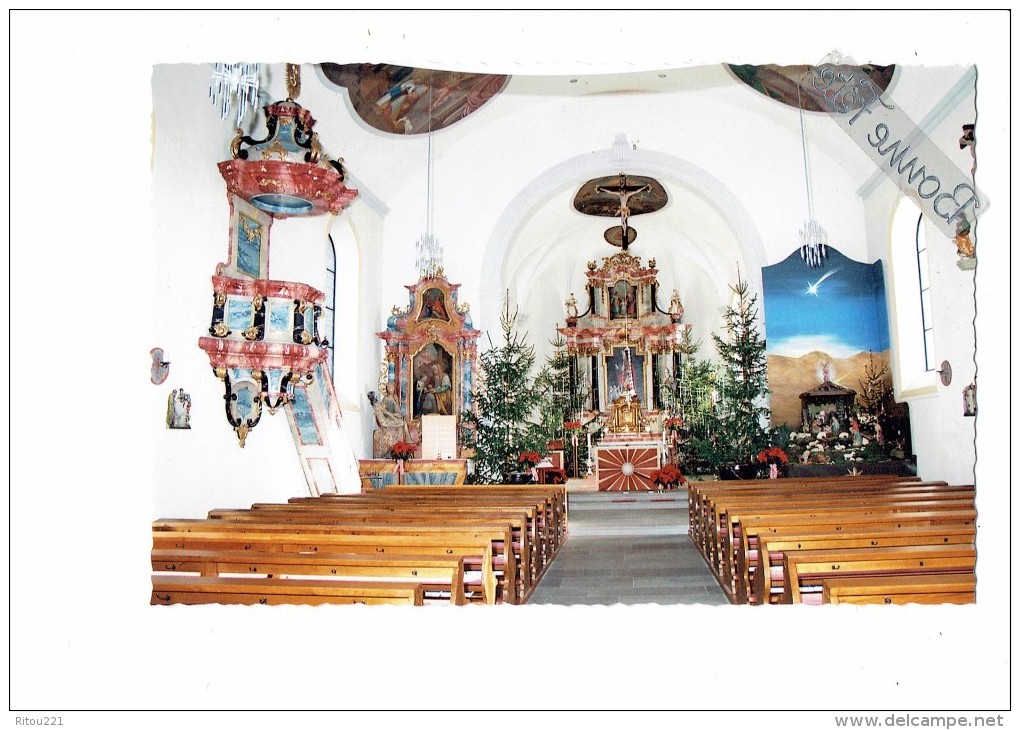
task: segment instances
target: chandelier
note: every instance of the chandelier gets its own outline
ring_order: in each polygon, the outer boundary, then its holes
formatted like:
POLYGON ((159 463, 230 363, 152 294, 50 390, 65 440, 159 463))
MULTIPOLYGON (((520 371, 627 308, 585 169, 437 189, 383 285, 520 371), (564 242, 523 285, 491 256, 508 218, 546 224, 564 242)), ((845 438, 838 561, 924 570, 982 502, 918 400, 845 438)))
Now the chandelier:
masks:
POLYGON ((798 85, 798 103, 806 190, 808 218, 804 223, 799 232, 800 244, 800 256, 810 269, 821 265, 827 255, 828 239, 828 234, 814 217, 812 191, 810 177, 809 161, 804 122, 803 107, 800 101, 800 89, 798 85))
POLYGON ((253 111, 257 108, 260 83, 259 75, 260 71, 260 63, 215 63, 209 89, 209 95, 212 103, 217 107, 221 121, 229 116, 231 107, 235 107, 235 126, 240 127, 249 107, 253 111))
POLYGON ((443 248, 433 231, 433 191, 434 169, 432 115, 433 117, 433 85, 430 78, 428 89, 429 108, 427 141, 428 145, 427 160, 427 169, 426 222, 425 231, 416 243, 416 265, 421 279, 435 278, 444 276, 443 265, 443 248))

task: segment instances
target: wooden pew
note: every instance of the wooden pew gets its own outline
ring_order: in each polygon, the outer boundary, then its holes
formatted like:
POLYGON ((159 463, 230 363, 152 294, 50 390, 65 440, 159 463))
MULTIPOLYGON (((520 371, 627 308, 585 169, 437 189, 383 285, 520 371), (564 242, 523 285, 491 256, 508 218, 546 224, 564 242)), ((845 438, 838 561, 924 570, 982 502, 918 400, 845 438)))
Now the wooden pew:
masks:
MULTIPOLYGON (((153 543, 155 558, 168 557, 156 551, 189 549, 208 564, 197 572, 212 571, 212 555, 198 556, 194 552, 218 552, 223 564, 250 572, 266 569, 265 575, 279 576, 281 570, 317 572, 324 563, 299 567, 298 563, 312 561, 293 556, 303 553, 335 556, 376 552, 399 557, 403 554, 464 558, 461 570, 473 581, 464 586, 464 593, 481 594, 486 602, 524 602, 566 538, 566 489, 563 485, 425 486, 407 485, 356 495, 331 495, 315 498, 295 498, 285 505, 258 504, 247 510, 212 510, 207 520, 159 520, 153 523, 153 543), (482 574, 482 591, 471 589, 477 586, 474 569, 482 574)), ((377 573, 375 577, 400 577, 409 566, 391 565, 377 573)), ((345 565, 345 579, 367 574, 372 568, 345 565)), ((445 582, 452 600, 456 601, 452 575, 445 582)), ((341 575, 339 564, 327 569, 341 575)))
POLYGON ((976 551, 973 545, 949 545, 930 546, 791 551, 784 554, 784 571, 782 603, 822 603, 822 581, 827 578, 838 577, 866 578, 872 576, 886 577, 896 575, 939 574, 961 573, 973 575, 976 561, 976 551))
POLYGON ((783 558, 785 553, 800 550, 814 550, 877 547, 915 547, 927 545, 950 544, 963 545, 974 544, 976 531, 973 525, 965 526, 921 526, 883 529, 873 526, 857 530, 847 530, 834 533, 809 532, 810 527, 792 527, 789 531, 779 530, 758 538, 757 558, 758 568, 749 575, 746 567, 742 570, 743 579, 751 586, 749 603, 764 605, 778 603, 781 597, 783 580, 783 558))
POLYGON ((320 527, 256 524, 234 524, 218 520, 159 520, 153 523, 153 550, 193 549, 291 553, 342 553, 415 554, 464 556, 466 566, 476 564, 481 573, 486 601, 516 603, 521 599, 517 593, 517 563, 513 555, 509 528, 459 528, 407 529, 396 526, 390 528, 365 526, 345 527, 320 527))
POLYGON ((887 475, 870 475, 872 476, 824 478, 819 477, 775 480, 753 480, 737 482, 688 482, 688 501, 691 518, 691 537, 697 546, 704 544, 703 526, 710 523, 709 517, 712 500, 733 495, 787 494, 814 493, 827 490, 863 491, 879 486, 894 484, 903 486, 921 481, 916 477, 904 478, 887 475))
POLYGON ((300 509, 270 505, 260 509, 244 510, 212 510, 208 516, 212 520, 235 524, 278 524, 314 528, 326 528, 350 526, 413 528, 417 526, 441 526, 448 529, 460 528, 467 529, 476 526, 509 526, 511 538, 507 554, 513 551, 519 564, 517 594, 525 597, 530 594, 539 573, 533 559, 534 536, 530 532, 528 515, 518 508, 474 510, 459 513, 435 509, 424 515, 419 512, 381 511, 359 506, 350 506, 337 510, 322 508, 300 509))
POLYGON ((762 500, 812 500, 817 503, 845 496, 856 496, 862 499, 874 493, 894 493, 906 495, 925 493, 940 489, 959 490, 959 487, 950 487, 943 482, 921 482, 917 480, 905 483, 885 479, 863 482, 856 479, 847 478, 828 482, 781 484, 790 480, 773 480, 769 483, 748 483, 740 482, 734 487, 709 487, 698 490, 693 498, 697 501, 693 518, 696 525, 692 537, 707 560, 719 564, 719 540, 726 505, 736 502, 757 504, 762 500))
POLYGON ((497 495, 501 497, 534 499, 538 498, 548 502, 551 510, 551 517, 560 530, 566 531, 568 519, 567 493, 565 485, 497 485, 441 486, 420 487, 412 485, 392 485, 381 491, 397 494, 439 495, 443 494, 461 496, 467 495, 484 496, 497 495))
POLYGON ((813 508, 825 510, 834 504, 865 507, 877 501, 902 503, 905 508, 930 509, 951 508, 966 503, 973 504, 974 488, 951 487, 942 483, 923 486, 878 485, 862 490, 858 489, 848 490, 842 487, 831 488, 819 487, 817 491, 805 493, 767 493, 744 496, 724 496, 713 500, 708 525, 706 529, 709 540, 706 549, 709 558, 719 565, 730 557, 722 553, 723 544, 735 537, 729 513, 750 509, 757 512, 773 509, 777 511, 793 511, 801 508, 806 512, 813 508))
POLYGON ((566 487, 562 485, 493 485, 458 487, 433 487, 425 488, 406 485, 392 485, 384 490, 380 490, 381 496, 401 496, 414 495, 417 499, 428 500, 442 498, 461 498, 489 500, 498 499, 519 503, 522 499, 527 503, 535 502, 543 506, 543 522, 554 545, 558 547, 567 538, 568 508, 566 487))
POLYGON ((921 575, 857 578, 828 578, 823 580, 823 603, 840 604, 967 604, 976 602, 976 577, 972 574, 947 574, 943 575, 921 575))
MULTIPOLYGON (((883 511, 878 506, 859 513, 836 512, 818 517, 810 521, 811 525, 821 530, 834 533, 846 530, 861 531, 865 530, 938 525, 945 526, 972 526, 976 518, 976 511, 972 508, 949 510, 915 512, 883 511)), ((751 514, 738 517, 743 528, 758 532, 760 538, 762 532, 772 529, 780 530, 794 526, 805 527, 806 520, 802 514, 784 514, 756 515, 751 514)), ((747 600, 747 596, 737 596, 738 586, 733 586, 734 596, 733 600, 747 600)), ((741 559, 736 556, 735 563, 741 559)))
POLYGON ((867 499, 834 500, 824 504, 773 504, 738 506, 728 506, 720 522, 716 563, 717 575, 737 594, 739 566, 746 557, 746 550, 750 547, 743 539, 744 524, 768 525, 770 519, 775 518, 782 525, 797 525, 843 523, 853 524, 870 523, 872 515, 882 522, 910 520, 916 522, 918 514, 928 524, 960 524, 977 517, 973 505, 973 497, 961 499, 906 499, 873 495, 867 499))
MULTIPOLYGON (((253 504, 252 512, 266 512, 303 519, 326 514, 332 519, 350 514, 376 515, 380 520, 390 516, 402 519, 417 517, 428 520, 438 519, 442 515, 472 519, 495 517, 499 518, 524 519, 526 524, 514 526, 528 537, 528 553, 533 553, 538 567, 558 548, 545 528, 541 506, 529 503, 510 504, 497 500, 440 500, 410 501, 373 494, 362 500, 362 494, 348 497, 310 498, 284 504, 253 504)), ((239 510, 214 510, 209 513, 210 518, 238 515, 239 510)))
MULTIPOLYGON (((374 578, 401 579, 405 582, 421 582, 427 592, 437 590, 449 595, 449 602, 463 606, 466 602, 464 556, 442 556, 365 553, 292 553, 215 550, 152 550, 151 561, 153 572, 171 574, 194 573, 207 577, 235 574, 270 578, 295 577, 302 579, 319 576, 340 580, 374 578)), ((485 589, 479 585, 479 594, 485 589)))
MULTIPOLYGON (((789 499, 774 501, 771 497, 763 498, 753 505, 755 514, 763 514, 767 512, 805 515, 801 524, 808 528, 823 515, 811 512, 810 507, 821 505, 825 514, 832 513, 847 514, 868 506, 883 506, 884 511, 904 511, 903 506, 911 506, 919 510, 973 508, 974 492, 972 488, 968 490, 944 491, 945 487, 932 487, 930 492, 920 495, 900 493, 895 487, 888 491, 875 492, 863 497, 856 495, 826 495, 821 503, 789 499)), ((720 575, 726 578, 730 577, 730 567, 735 572, 737 581, 742 580, 745 586, 751 586, 750 579, 758 564, 757 533, 753 530, 747 531, 738 523, 725 525, 725 511, 720 529, 718 557, 720 575)), ((725 510, 744 510, 744 506, 727 503, 725 510)))
POLYGON ((227 604, 264 605, 299 604, 306 605, 335 604, 403 604, 419 606, 424 605, 424 591, 422 583, 409 582, 306 580, 168 575, 155 574, 152 578, 151 605, 190 604, 227 604))
POLYGON ((564 486, 536 486, 532 485, 514 486, 495 485, 454 487, 432 486, 397 485, 359 495, 324 495, 320 497, 290 498, 289 504, 316 505, 358 505, 373 504, 389 509, 396 509, 416 507, 422 511, 438 508, 466 511, 483 507, 522 508, 529 510, 529 529, 534 547, 532 551, 533 582, 537 581, 567 537, 566 516, 566 492, 564 486))

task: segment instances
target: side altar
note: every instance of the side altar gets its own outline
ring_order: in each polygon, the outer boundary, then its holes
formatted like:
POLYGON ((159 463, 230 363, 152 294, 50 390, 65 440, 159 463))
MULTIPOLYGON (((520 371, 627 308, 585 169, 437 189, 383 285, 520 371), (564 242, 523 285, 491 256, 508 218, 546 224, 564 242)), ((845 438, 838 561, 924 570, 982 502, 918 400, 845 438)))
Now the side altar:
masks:
POLYGON ((404 308, 394 307, 383 332, 377 334, 385 342, 385 363, 380 379, 381 398, 374 402, 377 424, 373 442, 374 458, 386 458, 394 442, 402 440, 417 444, 416 456, 432 459, 455 459, 461 457, 458 437, 460 414, 473 410, 472 391, 475 369, 477 339, 480 332, 473 327, 468 304, 458 302, 459 284, 451 284, 438 266, 430 275, 423 275, 414 285, 408 285, 408 303, 404 308))
POLYGON ((653 258, 646 265, 625 250, 603 259, 601 266, 595 260, 588 263, 586 293, 581 306, 572 293, 566 304, 566 326, 557 330, 566 341, 572 388, 582 383, 581 391, 590 394, 584 416, 588 422, 597 426, 591 450, 599 491, 633 491, 658 489, 652 480, 654 472, 664 464, 665 454, 663 384, 671 381, 680 364, 680 346, 689 325, 682 323, 684 310, 678 293, 674 288, 667 309, 659 307, 659 272, 653 258))

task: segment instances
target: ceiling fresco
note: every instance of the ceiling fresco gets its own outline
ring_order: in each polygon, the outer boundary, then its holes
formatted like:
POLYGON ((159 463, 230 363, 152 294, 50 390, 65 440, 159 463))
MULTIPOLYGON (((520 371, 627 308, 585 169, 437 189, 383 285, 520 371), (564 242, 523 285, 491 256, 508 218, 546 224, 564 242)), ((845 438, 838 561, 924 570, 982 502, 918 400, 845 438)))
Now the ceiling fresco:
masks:
MULTIPOLYGON (((806 65, 780 66, 776 65, 742 65, 728 64, 728 67, 738 79, 760 93, 795 108, 802 106, 805 111, 825 111, 807 95, 802 95, 798 98, 798 83, 813 67, 806 65)), ((881 91, 885 91, 892 79, 895 69, 895 65, 883 66, 865 64, 860 66, 869 76, 871 80, 881 91)))
POLYGON ((381 131, 396 134, 423 134, 450 126, 478 109, 503 89, 510 77, 506 75, 484 74, 432 70, 384 64, 344 64, 322 63, 321 68, 324 76, 335 85, 346 88, 355 111, 368 125, 381 131))

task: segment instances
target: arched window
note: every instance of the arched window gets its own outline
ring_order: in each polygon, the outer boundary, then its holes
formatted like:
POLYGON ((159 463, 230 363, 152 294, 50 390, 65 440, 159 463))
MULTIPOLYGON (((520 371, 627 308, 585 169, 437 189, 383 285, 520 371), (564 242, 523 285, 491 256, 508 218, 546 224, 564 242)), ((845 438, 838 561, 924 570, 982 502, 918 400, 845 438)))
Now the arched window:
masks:
POLYGON ((920 294, 921 320, 924 348, 925 371, 935 371, 934 326, 933 320, 927 244, 925 230, 923 223, 923 215, 919 213, 915 231, 915 243, 918 271, 918 283, 920 294))
POLYGON ((926 224, 918 206, 911 199, 903 197, 900 201, 893 216, 890 247, 891 281, 890 323, 895 329, 893 356, 899 398, 935 392, 936 382, 935 322, 933 315, 930 271, 926 233, 926 224))
POLYGON ((359 297, 360 259, 356 237, 350 225, 337 225, 330 233, 326 248, 324 286, 325 300, 323 310, 324 332, 328 332, 331 344, 328 363, 335 390, 342 403, 358 404, 358 377, 361 354, 360 347, 361 307, 359 297))
POLYGON ((336 294, 336 248, 332 235, 329 235, 326 250, 326 255, 324 285, 325 300, 323 305, 321 334, 329 340, 331 346, 327 354, 327 366, 331 377, 335 382, 334 351, 337 343, 335 326, 336 294))

